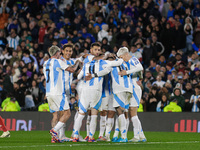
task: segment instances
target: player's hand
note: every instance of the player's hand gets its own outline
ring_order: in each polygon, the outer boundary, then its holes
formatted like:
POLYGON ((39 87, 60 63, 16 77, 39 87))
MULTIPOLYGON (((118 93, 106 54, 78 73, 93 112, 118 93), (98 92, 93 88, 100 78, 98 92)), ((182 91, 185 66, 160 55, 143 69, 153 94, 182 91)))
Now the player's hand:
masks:
POLYGON ((118 73, 118 74, 122 76, 127 75, 126 70, 123 70, 118 73))
POLYGON ((71 67, 69 67, 65 70, 68 71, 71 73, 74 73, 75 72, 75 68, 71 67))
POLYGON ((93 78, 91 74, 89 72, 86 77, 85 75, 85 80, 87 81, 92 79, 93 78))

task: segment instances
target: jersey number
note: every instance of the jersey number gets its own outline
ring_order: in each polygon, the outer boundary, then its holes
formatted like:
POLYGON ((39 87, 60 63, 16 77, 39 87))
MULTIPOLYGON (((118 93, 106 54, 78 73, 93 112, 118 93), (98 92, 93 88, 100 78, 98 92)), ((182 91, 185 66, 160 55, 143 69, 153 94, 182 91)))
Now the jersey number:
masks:
POLYGON ((46 72, 48 72, 47 83, 50 81, 50 70, 48 69, 46 69, 46 72))

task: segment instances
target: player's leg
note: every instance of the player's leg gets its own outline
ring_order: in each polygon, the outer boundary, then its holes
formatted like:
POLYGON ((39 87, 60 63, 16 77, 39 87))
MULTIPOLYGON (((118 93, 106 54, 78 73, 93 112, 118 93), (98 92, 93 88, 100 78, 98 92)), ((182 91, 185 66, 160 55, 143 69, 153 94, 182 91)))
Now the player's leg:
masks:
POLYGON ((89 106, 90 101, 88 99, 88 91, 84 91, 83 89, 83 93, 82 91, 79 103, 79 112, 77 117, 74 123, 74 135, 73 142, 78 142, 79 140, 79 132, 82 125, 82 121, 85 116, 86 113, 89 106))
POLYGON ((89 138, 88 142, 94 142, 95 140, 93 137, 95 133, 97 124, 97 120, 98 110, 94 109, 96 108, 91 108, 91 116, 90 127, 90 131, 89 138))
POLYGON ((112 141, 115 142, 118 140, 119 133, 120 131, 119 127, 119 123, 118 116, 116 116, 115 123, 115 128, 113 136, 112 141))
POLYGON ((107 111, 105 110, 104 110, 100 112, 100 125, 99 138, 97 141, 101 139, 103 136, 106 126, 106 120, 107 116, 105 115, 107 115, 107 111))
MULTIPOLYGON (((74 123, 77 118, 78 116, 78 111, 77 110, 74 116, 74 123)), ((71 136, 72 140, 74 136, 74 127, 73 125, 73 130, 71 136)))
POLYGON ((143 132, 141 123, 137 115, 137 112, 139 105, 142 93, 141 88, 137 88, 139 89, 134 89, 133 91, 133 95, 131 99, 130 100, 130 106, 129 111, 132 123, 133 123, 133 127, 134 135, 133 139, 129 140, 130 142, 134 142, 143 141, 143 142, 147 141, 145 136, 143 132))
POLYGON ((86 135, 85 140, 88 140, 89 139, 90 129, 91 113, 91 110, 88 110, 88 114, 86 122, 86 127, 87 137, 86 135))
POLYGON ((125 113, 126 123, 126 130, 128 131, 130 121, 129 120, 128 111, 129 110, 125 109, 125 113))
POLYGON ((7 129, 5 125, 2 117, 0 115, 0 128, 2 128, 3 132, 3 133, 0 137, 1 138, 10 137, 10 133, 7 129))
POLYGON ((54 95, 56 96, 52 96, 52 98, 54 102, 56 105, 56 106, 60 113, 60 117, 58 122, 50 132, 54 139, 55 139, 60 142, 61 141, 58 136, 58 132, 59 132, 62 127, 63 129, 63 127, 68 119, 70 118, 71 114, 69 107, 68 99, 67 99, 66 95, 61 95, 63 96, 54 95))
POLYGON ((105 135, 106 141, 110 141, 110 134, 112 130, 114 123, 114 119, 115 111, 113 111, 109 110, 108 112, 106 124, 106 130, 105 135))
POLYGON ((121 134, 121 138, 117 141, 120 142, 125 142, 129 141, 127 139, 126 121, 126 119, 124 114, 125 108, 125 104, 127 103, 129 95, 131 95, 131 93, 127 92, 123 92, 115 94, 114 95, 113 108, 114 106, 117 112, 118 116, 118 119, 119 127, 121 134))
POLYGON ((90 133, 88 142, 93 142, 96 140, 93 137, 95 133, 96 129, 97 121, 97 117, 99 110, 100 107, 102 103, 102 92, 101 92, 97 90, 90 90, 91 94, 90 92, 90 96, 91 100, 92 100, 90 105, 91 109, 91 114, 90 129, 90 133))
POLYGON ((110 98, 109 94, 107 94, 107 96, 102 98, 102 102, 100 110, 101 110, 100 115, 100 126, 99 139, 96 141, 100 141, 103 136, 106 126, 107 111, 108 109, 108 102, 110 98))

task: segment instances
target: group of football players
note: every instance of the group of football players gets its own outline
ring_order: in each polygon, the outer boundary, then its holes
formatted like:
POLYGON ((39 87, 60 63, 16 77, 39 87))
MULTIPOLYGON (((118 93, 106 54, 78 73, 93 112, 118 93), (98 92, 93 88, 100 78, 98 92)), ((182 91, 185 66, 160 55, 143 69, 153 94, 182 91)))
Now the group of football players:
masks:
POLYGON ((85 54, 80 57, 75 59, 71 58, 73 51, 73 45, 69 43, 62 46, 62 51, 59 47, 55 46, 50 47, 49 52, 51 58, 46 61, 43 66, 43 70, 46 81, 46 94, 50 110, 53 115, 53 118, 51 123, 52 127, 50 133, 52 137, 51 142, 53 143, 57 142, 70 141, 76 142, 83 141, 93 142, 100 141, 111 141, 110 136, 111 131, 115 123, 115 132, 112 139, 113 142, 143 142, 147 141, 142 129, 141 123, 137 115, 137 111, 140 101, 142 93, 141 87, 138 83, 142 76, 143 67, 137 58, 130 55, 127 47, 121 47, 118 51, 116 55, 108 52, 104 53, 101 50, 101 46, 96 42, 91 45, 90 54, 85 54), (78 104, 79 108, 74 118, 74 123, 72 137, 68 139, 65 135, 65 123, 70 117, 69 101, 71 89, 71 84, 75 75, 77 76, 77 89, 79 97, 78 104), (87 121, 86 125, 87 129, 87 135, 84 140, 80 134, 80 129, 82 125, 82 121, 87 113, 87 121), (127 133, 129 125, 129 116, 130 116, 133 125, 134 137, 128 141, 127 137, 127 133), (93 137, 95 133, 97 124, 97 116, 100 111, 100 128, 99 137, 96 141, 93 137), (120 131, 122 137, 117 137, 120 131), (114 124, 114 118, 116 119, 114 124), (105 130, 105 137, 104 135, 105 130))

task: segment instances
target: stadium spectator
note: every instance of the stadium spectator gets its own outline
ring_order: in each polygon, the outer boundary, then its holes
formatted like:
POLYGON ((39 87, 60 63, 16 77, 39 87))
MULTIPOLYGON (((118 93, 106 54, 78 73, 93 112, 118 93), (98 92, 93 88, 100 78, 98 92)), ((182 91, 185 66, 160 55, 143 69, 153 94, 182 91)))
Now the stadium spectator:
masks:
POLYGON ((149 97, 147 103, 147 111, 154 111, 155 113, 157 105, 160 100, 159 97, 157 90, 158 90, 156 86, 153 86, 150 92, 149 97))
POLYGON ((200 102, 200 86, 198 85, 196 86, 195 87, 195 94, 192 95, 190 99, 190 103, 192 104, 192 112, 199 112, 199 107, 197 103, 200 102))
POLYGON ((19 105, 15 98, 16 97, 10 97, 9 102, 8 100, 2 108, 2 111, 13 111, 11 112, 16 111, 20 111, 21 110, 19 105))
POLYGON ((38 110, 40 112, 50 112, 49 107, 49 106, 46 99, 45 99, 43 104, 39 105, 38 110))
POLYGON ((169 103, 170 104, 164 107, 164 112, 182 112, 182 110, 180 106, 178 104, 177 106, 178 100, 174 99, 169 103))

